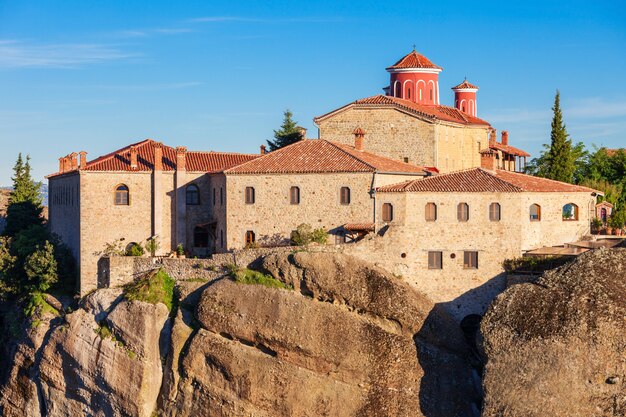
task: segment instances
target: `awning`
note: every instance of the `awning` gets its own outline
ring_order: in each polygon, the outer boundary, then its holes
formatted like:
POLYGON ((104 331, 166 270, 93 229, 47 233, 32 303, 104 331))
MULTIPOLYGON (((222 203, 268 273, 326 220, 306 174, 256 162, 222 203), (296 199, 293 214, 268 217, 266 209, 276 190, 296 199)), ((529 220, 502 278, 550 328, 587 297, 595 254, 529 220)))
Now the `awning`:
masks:
POLYGON ((371 232, 375 230, 374 225, 374 223, 348 223, 343 226, 345 230, 353 232, 371 232))

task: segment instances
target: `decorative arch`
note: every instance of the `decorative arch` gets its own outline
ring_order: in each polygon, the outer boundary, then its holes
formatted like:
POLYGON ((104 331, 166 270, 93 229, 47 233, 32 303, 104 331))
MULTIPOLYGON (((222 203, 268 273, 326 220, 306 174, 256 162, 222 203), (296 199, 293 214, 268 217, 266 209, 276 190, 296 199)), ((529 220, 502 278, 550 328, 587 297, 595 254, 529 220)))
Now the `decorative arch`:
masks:
POLYGON ((465 99, 461 100, 461 101, 459 105, 459 110, 463 111, 464 113, 466 110, 466 100, 465 99))
POLYGON ((413 80, 405 80, 403 84, 403 94, 402 98, 408 99, 412 99, 413 97, 412 92, 413 88, 413 80))
POLYGON ((429 93, 428 91, 429 96, 429 100, 434 104, 436 104, 436 92, 435 83, 433 80, 429 80, 428 82, 429 88, 429 93))
POLYGON ((425 89, 426 91, 426 84, 424 80, 418 80, 416 84, 416 100, 417 102, 421 102, 423 101, 424 93, 425 89))
POLYGON ((396 80, 394 83, 393 90, 393 96, 396 97, 401 98, 400 93, 401 93, 400 89, 401 85, 400 81, 396 80))

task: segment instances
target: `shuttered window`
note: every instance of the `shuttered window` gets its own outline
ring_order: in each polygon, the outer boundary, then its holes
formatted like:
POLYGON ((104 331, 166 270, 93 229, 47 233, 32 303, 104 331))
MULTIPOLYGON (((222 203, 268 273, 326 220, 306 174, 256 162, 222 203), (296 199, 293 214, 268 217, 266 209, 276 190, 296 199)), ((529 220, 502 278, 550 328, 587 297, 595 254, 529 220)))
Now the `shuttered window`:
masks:
POLYGON ((501 207, 499 203, 490 203, 489 210, 489 217, 490 221, 500 221, 501 219, 501 207))
POLYGON ((123 184, 116 187, 115 191, 114 204, 117 205, 129 205, 129 188, 125 185, 123 184))
POLYGON ((393 219, 393 208, 392 204, 388 203, 384 203, 382 207, 382 221, 385 222, 391 222, 393 219))
POLYGON ((425 220, 428 221, 436 221, 437 219, 437 207, 435 203, 427 203, 425 207, 425 220))
POLYGON ((428 254, 428 268, 431 269, 442 269, 442 252, 440 251, 429 251, 428 254))
POLYGON ((295 205, 301 204, 300 203, 300 191, 299 187, 293 185, 290 189, 290 204, 295 205))
POLYGON ((536 204, 531 204, 529 212, 529 216, 531 221, 540 221, 541 219, 541 208, 540 206, 536 204))
POLYGON ((250 231, 246 231, 245 237, 245 241, 246 245, 249 245, 255 242, 255 235, 254 231, 248 230, 250 231))
POLYGON ((346 205, 350 204, 351 200, 350 189, 349 187, 341 187, 340 192, 340 203, 344 205, 346 205))
POLYGON ((254 204, 255 202, 255 191, 254 187, 246 187, 245 192, 245 203, 248 204, 254 204))
POLYGON ((469 219, 469 207, 467 203, 460 203, 457 207, 457 215, 458 221, 463 222, 467 222, 469 219))
POLYGON ((189 205, 199 205, 200 203, 199 192, 199 187, 194 184, 190 184, 186 189, 186 204, 189 205))
POLYGON ((474 251, 465 251, 464 254, 464 266, 463 264, 464 269, 477 269, 478 267, 478 252, 474 251))

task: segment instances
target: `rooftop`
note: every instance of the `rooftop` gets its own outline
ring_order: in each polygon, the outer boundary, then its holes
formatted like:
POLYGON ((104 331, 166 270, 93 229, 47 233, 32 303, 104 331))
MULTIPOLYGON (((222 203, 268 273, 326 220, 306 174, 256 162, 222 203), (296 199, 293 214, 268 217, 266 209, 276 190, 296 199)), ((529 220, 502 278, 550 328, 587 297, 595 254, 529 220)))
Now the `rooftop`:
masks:
POLYGON ((226 174, 302 173, 353 172, 397 172, 415 174, 424 174, 428 169, 373 154, 362 150, 358 150, 351 146, 336 143, 321 139, 309 139, 299 141, 250 161, 226 170, 226 174))
POLYGON ((530 154, 525 151, 522 150, 509 145, 505 145, 499 142, 490 142, 488 146, 492 149, 499 150, 505 153, 512 155, 523 157, 530 157, 530 154))
POLYGON ((430 68, 437 69, 441 70, 442 68, 432 63, 429 59, 413 50, 413 51, 403 57, 399 60, 393 65, 387 68, 387 70, 413 68, 430 68))
POLYGON ((478 89, 479 87, 470 83, 465 79, 463 82, 458 85, 451 88, 452 90, 461 89, 478 89))
POLYGON ((316 118, 316 122, 336 113, 340 112, 349 108, 376 107, 388 107, 406 111, 416 116, 434 121, 438 120, 468 125, 473 125, 490 126, 490 124, 486 121, 463 112, 455 108, 441 105, 429 105, 421 104, 391 96, 380 95, 360 99, 346 105, 316 118))
POLYGON ((377 189, 378 192, 461 192, 465 193, 486 192, 503 192, 507 193, 530 192, 598 192, 593 189, 529 175, 502 170, 490 171, 483 168, 473 168, 471 169, 415 180, 406 181, 401 183, 384 186, 377 189))

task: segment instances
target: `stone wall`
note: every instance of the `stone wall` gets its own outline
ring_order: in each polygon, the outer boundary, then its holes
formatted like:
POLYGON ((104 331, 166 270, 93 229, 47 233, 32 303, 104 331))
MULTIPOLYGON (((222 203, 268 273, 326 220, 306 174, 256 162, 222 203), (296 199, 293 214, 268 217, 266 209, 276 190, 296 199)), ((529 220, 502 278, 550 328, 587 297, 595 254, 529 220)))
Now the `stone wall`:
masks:
POLYGON ((435 125, 436 144, 436 161, 435 166, 443 173, 481 166, 480 155, 480 150, 487 148, 489 131, 485 126, 475 127, 439 123, 435 125))

